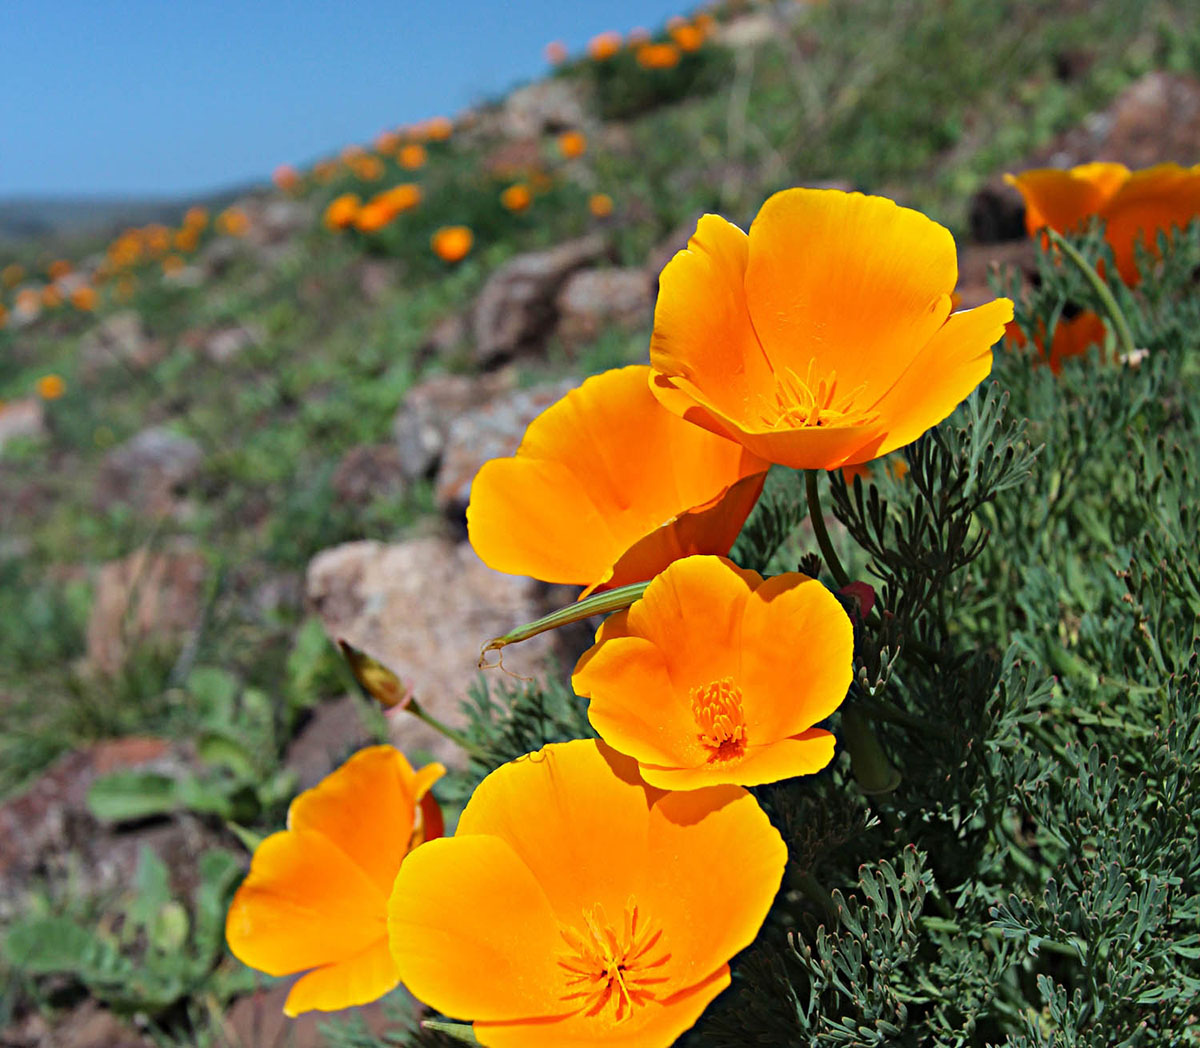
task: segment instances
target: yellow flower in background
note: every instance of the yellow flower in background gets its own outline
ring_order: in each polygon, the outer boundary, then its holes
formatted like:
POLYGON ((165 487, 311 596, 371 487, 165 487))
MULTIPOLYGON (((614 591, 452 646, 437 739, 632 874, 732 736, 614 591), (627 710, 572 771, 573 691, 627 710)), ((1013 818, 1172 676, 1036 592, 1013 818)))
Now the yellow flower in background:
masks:
POLYGON ((686 249, 676 254, 662 271, 651 344, 652 388, 659 401, 677 415, 740 443, 765 460, 800 469, 831 469, 868 461, 907 444, 947 417, 991 371, 992 347, 1012 317, 1012 303, 1004 298, 952 315, 950 297, 957 280, 957 255, 950 231, 921 214, 884 198, 830 190, 790 189, 775 194, 763 205, 748 234, 716 215, 703 216, 686 249))
POLYGON ((435 254, 443 261, 449 263, 455 263, 462 260, 470 251, 473 245, 473 235, 470 229, 464 226, 450 226, 438 229, 431 238, 431 247, 435 254))
POLYGON ((52 373, 40 377, 35 384, 35 389, 39 397, 44 400, 51 401, 59 399, 65 394, 66 388, 64 380, 57 374, 52 373))
POLYGON ((401 752, 389 746, 374 746, 356 754, 315 787, 300 794, 289 807, 286 830, 270 836, 256 848, 249 873, 235 895, 226 919, 226 937, 233 954, 245 964, 274 976, 306 972, 293 986, 283 1008, 291 1017, 307 1010, 335 1010, 376 1000, 396 986, 400 978, 388 945, 387 906, 395 878, 410 852, 443 832, 441 813, 429 790, 446 770, 435 762, 415 771, 401 752))
POLYGON ((463 812, 455 835, 420 847, 402 864, 388 904, 388 933, 399 976, 415 997, 449 1016, 474 1021, 475 1038, 493 1048, 667 1048, 695 1023, 707 1006, 730 982, 729 960, 755 939, 781 883, 788 850, 752 794, 734 785, 680 793, 658 790, 641 781, 635 763, 594 739, 552 745, 498 768, 478 786, 463 812))

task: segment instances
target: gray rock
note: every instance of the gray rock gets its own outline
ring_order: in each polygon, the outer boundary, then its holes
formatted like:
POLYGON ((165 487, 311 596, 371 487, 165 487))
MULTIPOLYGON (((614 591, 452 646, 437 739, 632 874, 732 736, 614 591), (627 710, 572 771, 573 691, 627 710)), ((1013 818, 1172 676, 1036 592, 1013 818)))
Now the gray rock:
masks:
POLYGON ((120 365, 137 370, 145 370, 163 358, 163 345, 150 337, 140 314, 133 310, 124 310, 106 315, 80 342, 80 362, 85 377, 92 376, 105 369, 120 365))
POLYGON ((392 498, 402 496, 408 487, 401 453, 394 444, 373 444, 353 447, 345 453, 335 469, 332 479, 332 487, 339 501, 350 506, 365 507, 378 498, 392 498))
POLYGON ((118 503, 126 503, 151 516, 173 515, 177 510, 179 492, 197 476, 203 462, 203 452, 197 442, 164 426, 155 426, 142 431, 109 452, 102 463, 97 480, 96 503, 103 509, 118 503))
POLYGON ((581 89, 576 83, 563 79, 544 79, 515 90, 509 94, 499 113, 498 128, 500 135, 510 139, 526 139, 579 127, 588 121, 587 107, 581 89))
POLYGON ((0 404, 0 451, 7 441, 20 438, 39 437, 46 433, 44 405, 40 399, 31 397, 12 401, 0 404))
POLYGON ((653 319, 653 286, 645 271, 638 267, 581 270, 568 277, 557 297, 558 318, 557 336, 569 346, 580 346, 592 341, 607 327, 616 326, 628 331, 651 326, 653 319))

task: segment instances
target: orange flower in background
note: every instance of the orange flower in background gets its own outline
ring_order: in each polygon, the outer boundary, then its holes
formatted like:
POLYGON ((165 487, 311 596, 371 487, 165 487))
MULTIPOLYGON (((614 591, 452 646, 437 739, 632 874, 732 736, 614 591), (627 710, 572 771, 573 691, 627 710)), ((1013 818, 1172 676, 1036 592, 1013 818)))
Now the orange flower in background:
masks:
POLYGON ((453 132, 453 122, 445 116, 436 116, 425 121, 421 126, 422 133, 427 140, 439 142, 448 140, 453 132))
POLYGON ((18 284, 24 279, 25 271, 23 267, 16 263, 11 263, 0 270, 0 282, 3 286, 11 288, 18 284))
POLYGON ((198 245, 198 230, 194 227, 186 227, 176 232, 173 238, 173 243, 176 250, 187 253, 195 251, 198 245))
POLYGON ((373 144, 377 153, 384 155, 391 155, 401 146, 401 137, 397 132, 385 130, 379 133, 376 137, 373 144))
POLYGON ((670 29, 670 37, 680 51, 685 53, 698 51, 703 45, 705 37, 704 31, 693 24, 685 22, 670 29))
POLYGON ((413 183, 402 183, 394 186, 380 194, 376 199, 385 203, 392 211, 393 215, 397 215, 412 209, 420 203, 422 196, 420 187, 413 183))
POLYGON ((347 193, 334 198, 327 206, 324 213, 323 220, 326 227, 331 230, 341 230, 347 228, 354 223, 362 204, 360 197, 356 194, 347 193))
POLYGON ((621 34, 615 31, 606 31, 595 36, 588 42, 587 49, 588 54, 593 60, 602 61, 612 58, 622 49, 622 39, 621 34))
POLYGON ((1164 164, 1134 172, 1121 164, 1098 162, 1067 169, 1035 169, 1005 179, 1019 190, 1026 203, 1026 226, 1031 235, 1047 226, 1061 233, 1081 228, 1092 215, 1105 222, 1105 238, 1111 248, 1122 280, 1132 286, 1139 282, 1136 249, 1138 242, 1155 254, 1158 232, 1169 232, 1175 227, 1185 227, 1200 214, 1200 164, 1187 169, 1177 164, 1164 164))
POLYGON ((70 302, 75 309, 89 313, 95 309, 97 302, 97 294, 95 289, 88 285, 82 285, 74 288, 70 295, 70 302))
POLYGON ((351 144, 342 148, 339 155, 341 160, 349 166, 358 159, 365 155, 365 149, 361 146, 357 144, 351 144))
POLYGON ((612 214, 613 208, 613 203, 612 199, 608 194, 602 193, 594 193, 589 198, 588 205, 590 213, 597 218, 605 218, 612 214))
POLYGON ((272 180, 276 187, 285 192, 291 192, 300 186, 301 177, 295 168, 287 164, 282 164, 276 167, 272 175, 272 180))
POLYGON ((36 394, 44 400, 50 401, 59 399, 65 394, 66 388, 64 380, 57 374, 51 373, 38 378, 35 384, 36 394))
POLYGON ((186 266, 186 261, 179 255, 173 254, 166 257, 162 260, 161 266, 163 273, 169 276, 180 273, 186 266))
POLYGON ((588 379, 536 418, 529 426, 515 456, 487 461, 472 482, 467 517, 470 542, 484 563, 503 572, 586 587, 585 592, 650 579, 674 560, 698 553, 728 553, 761 490, 767 465, 738 445, 679 419, 659 406, 648 389, 649 368, 643 365, 612 370, 588 379))
POLYGON ((378 181, 384 175, 384 166, 382 160, 373 154, 365 154, 356 157, 349 163, 356 177, 364 181, 378 181))
POLYGON ((675 67, 679 62, 681 56, 678 47, 670 43, 649 43, 641 45, 637 50, 636 55, 638 64, 644 68, 654 70, 663 70, 675 67))
POLYGON ((740 569, 723 557, 699 556, 676 561, 651 581, 644 595, 628 609, 608 618, 597 633, 595 645, 580 658, 571 682, 579 695, 590 699, 589 720, 606 743, 638 761, 641 776, 654 787, 685 790, 721 784, 757 785, 816 772, 827 765, 835 753, 832 733, 813 727, 839 707, 852 681, 853 627, 841 604, 820 582, 795 572, 764 579, 757 573, 740 569))
POLYGON ((442 836, 442 816, 429 790, 446 770, 435 762, 415 772, 402 753, 388 745, 361 750, 315 787, 300 794, 290 805, 286 830, 269 836, 255 851, 249 873, 235 895, 226 919, 226 936, 233 955, 251 967, 275 976, 306 972, 292 987, 283 1009, 291 1017, 307 1010, 335 1010, 373 1001, 396 986, 400 978, 387 946, 387 904, 395 878, 405 859, 421 842, 442 836))
POLYGON ((217 217, 216 224, 218 231, 228 236, 237 237, 243 236, 249 229, 249 217, 240 209, 233 206, 222 211, 217 217))
POLYGON ((587 138, 583 133, 577 130, 570 130, 559 135, 557 140, 559 149, 563 156, 568 159, 575 159, 585 154, 587 149, 587 138))
POLYGON ((472 1020, 478 1042, 493 1048, 665 1048, 676 1041, 730 982, 729 958, 754 941, 779 887, 787 857, 786 846, 752 795, 735 785, 683 793, 657 790, 640 780, 635 763, 593 739, 551 745, 498 769, 481 782, 463 812, 454 837, 432 842, 416 851, 402 866, 388 905, 391 948, 402 981, 415 996, 447 1015, 472 1020))
POLYGON ((517 183, 506 188, 501 194, 501 203, 508 210, 514 212, 522 212, 528 209, 533 199, 529 187, 522 183, 517 183))
POLYGON ((354 220, 355 228, 364 233, 370 233, 375 232, 387 226, 396 217, 397 213, 385 200, 373 199, 364 205, 356 214, 354 220))
POLYGON ((154 224, 144 228, 141 232, 143 243, 148 253, 154 256, 161 256, 169 250, 171 245, 171 231, 166 227, 159 224, 154 224))
POLYGON ((627 37, 628 43, 631 47, 648 42, 652 39, 652 35, 648 29, 644 27, 635 27, 628 32, 627 37))
POLYGON ((185 229, 196 231, 198 233, 207 227, 209 220, 209 212, 205 207, 199 206, 194 206, 187 209, 184 216, 182 223, 185 229))
POLYGON ((947 417, 991 371, 991 348, 1012 316, 1012 302, 1000 299, 951 315, 950 295, 958 278, 955 248, 950 231, 921 214, 883 198, 831 190, 790 189, 774 194, 763 206, 747 234, 718 216, 704 215, 688 245, 662 271, 651 344, 652 389, 662 404, 679 416, 739 442, 764 459, 795 468, 830 469, 868 461, 907 444, 947 417))
POLYGON ((52 281, 57 281, 68 275, 74 270, 71 261, 60 259, 51 262, 47 267, 47 274, 52 281))
POLYGON ((397 161, 401 167, 410 170, 415 170, 424 166, 427 160, 427 153, 424 147, 417 143, 410 143, 403 146, 399 151, 397 161))
POLYGON ((707 12, 702 12, 695 15, 693 19, 693 24, 707 37, 712 33, 716 26, 716 21, 713 15, 707 12))
POLYGON ((566 61, 568 54, 566 46, 562 41, 556 40, 546 44, 544 50, 544 56, 547 63, 551 65, 559 65, 566 61))
MULTIPOLYGON (((1060 374, 1065 360, 1085 356, 1093 346, 1098 346, 1103 351, 1106 344, 1107 330, 1103 321, 1096 313, 1084 310, 1070 319, 1061 318, 1056 327, 1047 352, 1044 329, 1034 339, 1036 349, 1044 362, 1048 364, 1055 376, 1060 374)), ((1029 343, 1024 334, 1015 324, 1009 324, 1006 333, 1016 346, 1023 347, 1029 343)))
POLYGON ((54 284, 47 284, 42 287, 41 292, 41 303, 44 308, 49 309, 54 309, 62 305, 63 299, 62 291, 54 284))
POLYGON ((455 263, 462 260, 471 250, 473 243, 473 235, 470 229, 464 226, 450 226, 438 229, 431 238, 431 247, 435 254, 443 261, 449 263, 455 263))
POLYGON ((35 315, 41 310, 41 297, 38 291, 32 288, 24 288, 16 294, 15 303, 17 310, 26 315, 35 315))

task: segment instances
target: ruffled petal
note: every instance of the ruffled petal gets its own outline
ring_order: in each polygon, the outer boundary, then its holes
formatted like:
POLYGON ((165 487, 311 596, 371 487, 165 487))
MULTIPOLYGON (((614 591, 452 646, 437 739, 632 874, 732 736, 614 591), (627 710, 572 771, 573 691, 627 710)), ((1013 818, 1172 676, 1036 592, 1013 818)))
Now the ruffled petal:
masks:
POLYGON ((360 953, 337 963, 317 968, 303 976, 293 985, 286 999, 283 1010, 286 1016, 294 1017, 309 1010, 332 1011, 369 1003, 378 999, 398 985, 399 975, 391 954, 386 935, 373 943, 360 953))

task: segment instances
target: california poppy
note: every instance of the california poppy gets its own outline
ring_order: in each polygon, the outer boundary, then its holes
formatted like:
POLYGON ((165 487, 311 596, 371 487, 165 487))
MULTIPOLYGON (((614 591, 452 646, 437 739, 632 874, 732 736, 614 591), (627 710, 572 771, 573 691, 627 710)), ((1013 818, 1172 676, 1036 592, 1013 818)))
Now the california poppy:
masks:
POLYGON ((595 217, 600 218, 608 217, 613 212, 613 203, 612 199, 608 194, 602 193, 594 193, 589 198, 588 205, 590 213, 595 217))
POLYGON ((1081 227, 1090 216, 1097 216, 1105 221, 1105 238, 1111 247, 1120 277, 1127 285, 1138 283, 1136 244, 1155 252, 1157 235, 1188 224, 1200 214, 1200 164, 1187 169, 1177 164, 1164 164, 1133 172, 1120 163, 1096 162, 1068 169, 1035 169, 1005 178, 1021 192, 1026 204, 1026 227, 1032 235, 1047 226, 1061 233, 1081 227))
POLYGON ((435 116, 423 122, 420 126, 421 133, 428 141, 446 141, 451 137, 453 130, 453 122, 445 116, 435 116))
POLYGON ((203 230, 207 227, 209 220, 209 213, 206 207, 199 206, 193 206, 188 208, 184 215, 182 224, 184 228, 197 231, 198 232, 203 230))
POLYGON ((705 35, 702 29, 695 25, 685 22, 670 29, 671 39, 681 52, 693 52, 698 50, 703 46, 705 35))
POLYGON ((636 54, 637 63, 645 69, 660 70, 674 68, 679 62, 681 57, 679 48, 673 43, 662 42, 660 43, 647 43, 638 47, 636 54))
POLYGON ((528 186, 522 183, 516 183, 506 188, 501 194, 501 203, 508 210, 514 212, 522 212, 528 209, 533 198, 528 186))
POLYGON ((622 44, 621 34, 615 31, 607 31, 594 36, 588 43, 587 50, 590 57, 597 61, 604 61, 614 56, 621 50, 622 44))
POLYGON ((419 169, 426 163, 427 155, 425 148, 418 143, 408 143, 401 148, 397 156, 397 160, 400 166, 409 170, 419 169))
POLYGON ((551 65, 559 65, 566 61, 568 54, 565 44, 561 41, 555 40, 546 44, 544 50, 544 56, 547 63, 551 65))
POLYGON ((69 260, 61 259, 50 262, 47 268, 47 273, 51 281, 56 281, 66 276, 72 272, 73 268, 72 264, 69 260))
POLYGON ((24 278, 25 272, 23 267, 20 264, 12 263, 5 266, 0 273, 0 282, 6 287, 13 287, 20 283, 24 278))
POLYGON ((276 167, 272 175, 272 179, 277 188, 286 192, 294 191, 299 186, 301 179, 295 168, 287 164, 282 164, 276 167))
POLYGON ((362 205, 361 199, 357 194, 345 193, 333 199, 327 206, 325 210, 323 220, 326 227, 332 230, 346 229, 353 224, 362 205))
POLYGON ((690 1028, 730 980, 729 959, 754 940, 781 882, 788 849, 752 795, 735 785, 679 793, 654 789, 639 778, 636 764, 595 739, 554 744, 497 769, 479 785, 462 814, 454 837, 425 844, 403 864, 389 902, 389 937, 400 978, 415 996, 443 1013, 474 1021, 475 1037, 491 1048, 665 1048, 690 1028))
POLYGON ((65 381, 58 375, 52 373, 39 377, 34 385, 38 396, 47 401, 59 399, 65 394, 66 388, 65 381))
POLYGON ((757 785, 820 771, 834 756, 834 736, 814 726, 840 706, 852 680, 853 626, 839 602, 821 583, 795 571, 766 579, 719 556, 694 556, 673 563, 651 582, 642 597, 626 610, 609 617, 597 633, 595 645, 581 657, 571 680, 577 693, 590 699, 588 714, 593 727, 608 744, 635 759, 646 782, 663 789, 690 789, 721 784, 757 785))
POLYGON ((361 232, 370 233, 375 232, 387 226, 396 216, 398 212, 388 205, 387 201, 376 198, 370 201, 357 212, 354 221, 355 228, 361 232))
POLYGON ((413 183, 401 183, 392 187, 378 195, 375 199, 384 202, 392 211, 395 216, 412 209, 420 203, 422 196, 420 187, 413 183))
POLYGON ((94 288, 89 285, 80 285, 72 290, 70 297, 71 304, 78 310, 89 313, 95 309, 97 302, 97 294, 94 288))
MULTIPOLYGON (((1060 374, 1065 360, 1086 355, 1093 346, 1104 348, 1106 342, 1107 330, 1103 321, 1095 312, 1084 310, 1069 318, 1060 318, 1054 330, 1052 338, 1047 341, 1043 327, 1035 337, 1034 342, 1039 355, 1055 375, 1060 374)), ((1013 324, 1009 324, 1006 333, 1015 345, 1023 347, 1029 343, 1023 332, 1013 324)))
POLYGON ((456 263, 465 257, 470 251, 473 244, 473 234, 467 226, 450 226, 440 228, 434 233, 431 239, 431 245, 434 252, 439 258, 448 263, 456 263))
POLYGON ((219 231, 225 235, 235 237, 243 236, 249 230, 249 219, 245 212, 239 208, 231 207, 222 211, 217 217, 216 225, 219 231))
POLYGON ((762 207, 748 234, 716 215, 703 216, 686 249, 676 254, 662 271, 650 349, 653 392, 673 413, 741 443, 766 460, 797 468, 829 469, 867 461, 907 444, 948 416, 991 370, 991 348, 1012 316, 1012 302, 1002 298, 967 311, 950 314, 950 295, 958 278, 954 240, 946 228, 885 198, 831 190, 791 189, 774 194, 762 207))
POLYGON ((51 283, 43 286, 41 290, 41 303, 44 308, 49 309, 55 309, 62 305, 63 299, 62 292, 56 284, 51 283))
POLYGON ((408 854, 422 842, 442 835, 442 815, 429 790, 446 769, 435 762, 415 771, 401 752, 389 746, 376 746, 360 751, 315 787, 300 794, 289 807, 288 828, 265 839, 255 851, 249 873, 235 895, 226 919, 226 935, 231 951, 243 963, 272 975, 307 973, 292 986, 283 1010, 293 1016, 308 1010, 335 1010, 375 1000, 396 986, 400 978, 390 954, 387 937, 387 903, 396 875, 408 854))
POLYGON ((587 149, 587 137, 579 130, 570 130, 558 135, 558 147, 563 156, 568 159, 574 159, 584 155, 587 149))
POLYGON ((648 389, 649 368, 643 365, 612 370, 588 379, 532 421, 515 456, 487 461, 472 482, 467 518, 470 542, 483 561, 499 571, 592 589, 648 580, 673 561, 695 553, 727 553, 761 492, 767 464, 736 444, 682 421, 659 406, 648 389))

